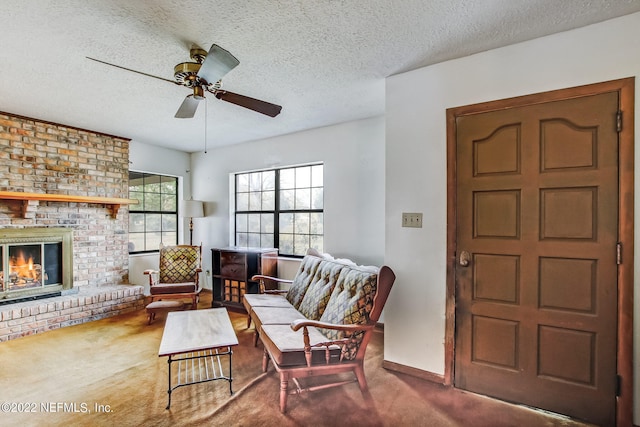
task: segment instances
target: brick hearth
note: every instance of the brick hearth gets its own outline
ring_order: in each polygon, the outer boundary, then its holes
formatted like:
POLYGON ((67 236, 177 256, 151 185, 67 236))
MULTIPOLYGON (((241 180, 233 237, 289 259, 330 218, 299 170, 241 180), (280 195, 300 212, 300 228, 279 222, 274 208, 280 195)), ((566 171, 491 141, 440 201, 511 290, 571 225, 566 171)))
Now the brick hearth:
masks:
POLYGON ((144 308, 144 301, 143 287, 136 285, 120 285, 118 286, 102 286, 98 287, 84 286, 79 288, 79 292, 75 294, 12 304, 0 306, 0 342, 64 327, 101 319, 144 308))

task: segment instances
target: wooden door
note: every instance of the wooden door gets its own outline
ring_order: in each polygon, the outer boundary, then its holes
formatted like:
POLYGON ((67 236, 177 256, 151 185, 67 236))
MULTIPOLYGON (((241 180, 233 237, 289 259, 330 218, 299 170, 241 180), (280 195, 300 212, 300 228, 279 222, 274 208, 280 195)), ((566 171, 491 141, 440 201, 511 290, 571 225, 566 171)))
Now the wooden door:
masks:
POLYGON ((456 239, 455 386, 468 390, 572 416, 602 425, 615 425, 617 377, 616 373, 618 197, 618 137, 616 122, 619 100, 617 91, 458 117, 456 121, 457 149, 456 239))

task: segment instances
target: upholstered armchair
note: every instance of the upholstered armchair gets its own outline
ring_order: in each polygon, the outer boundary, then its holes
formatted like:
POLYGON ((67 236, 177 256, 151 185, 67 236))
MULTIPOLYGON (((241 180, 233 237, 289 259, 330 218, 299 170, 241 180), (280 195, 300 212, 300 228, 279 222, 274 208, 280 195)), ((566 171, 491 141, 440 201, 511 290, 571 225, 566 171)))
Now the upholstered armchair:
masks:
POLYGON ((199 294, 202 289, 199 282, 199 277, 202 270, 201 266, 202 252, 201 246, 183 245, 175 246, 161 246, 159 256, 159 270, 147 270, 143 273, 149 276, 150 293, 152 302, 157 300, 170 299, 191 299, 191 309, 196 309, 199 298, 199 294))

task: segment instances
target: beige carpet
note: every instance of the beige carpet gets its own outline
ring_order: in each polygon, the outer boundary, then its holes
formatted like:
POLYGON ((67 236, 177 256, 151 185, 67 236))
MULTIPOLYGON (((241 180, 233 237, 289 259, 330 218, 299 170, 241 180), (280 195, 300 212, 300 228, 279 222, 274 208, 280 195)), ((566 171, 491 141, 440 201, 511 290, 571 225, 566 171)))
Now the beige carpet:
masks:
MULTIPOLYGON (((364 399, 356 384, 299 396, 290 396, 287 415, 278 411, 279 382, 272 368, 265 376, 261 372, 262 349, 252 346, 253 331, 246 329, 246 316, 229 313, 240 342, 233 355, 234 396, 230 397, 227 381, 219 381, 179 388, 173 392, 171 409, 167 411, 167 361, 157 356, 165 318, 162 314, 151 326, 147 325, 144 310, 134 313, 22 338, 0 344, 0 426, 179 426, 183 425, 272 426, 472 426, 584 426, 580 424, 458 390, 445 387, 382 369, 383 333, 377 333, 369 346, 365 368, 371 392, 371 400, 364 399)), ((211 300, 204 299, 200 307, 207 307, 211 300)))

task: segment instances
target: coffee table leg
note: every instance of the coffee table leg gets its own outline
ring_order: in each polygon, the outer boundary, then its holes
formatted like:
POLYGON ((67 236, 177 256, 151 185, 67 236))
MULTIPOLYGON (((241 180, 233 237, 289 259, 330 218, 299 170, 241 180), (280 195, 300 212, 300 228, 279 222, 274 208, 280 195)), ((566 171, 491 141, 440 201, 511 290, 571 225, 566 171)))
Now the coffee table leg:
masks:
POLYGON ((233 395, 232 384, 233 377, 232 376, 232 356, 233 352, 230 347, 229 350, 229 382, 230 394, 233 395))
POLYGON ((171 395, 172 391, 171 384, 171 366, 172 360, 171 355, 169 355, 168 360, 168 404, 165 409, 169 410, 170 409, 171 401, 171 395))

